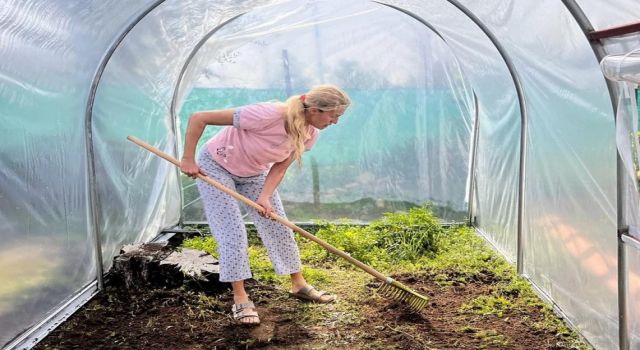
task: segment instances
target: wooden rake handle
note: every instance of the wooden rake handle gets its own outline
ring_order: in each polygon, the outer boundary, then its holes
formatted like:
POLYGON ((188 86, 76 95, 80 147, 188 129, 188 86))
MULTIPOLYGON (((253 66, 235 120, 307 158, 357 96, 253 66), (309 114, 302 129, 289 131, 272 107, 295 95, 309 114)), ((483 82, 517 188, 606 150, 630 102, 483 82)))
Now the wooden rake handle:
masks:
MULTIPOLYGON (((331 253, 343 258, 379 280, 383 282, 387 282, 387 277, 371 267, 350 256, 350 255, 338 249, 282 217, 272 213, 270 218, 290 228, 304 237, 318 244, 331 253)), ((208 183, 245 204, 258 210, 263 210, 261 206, 240 194, 226 187, 215 180, 203 174, 198 174, 198 178, 208 183)), ((180 162, 170 155, 156 148, 133 136, 127 136, 128 140, 170 162, 179 167, 181 166, 180 162)))

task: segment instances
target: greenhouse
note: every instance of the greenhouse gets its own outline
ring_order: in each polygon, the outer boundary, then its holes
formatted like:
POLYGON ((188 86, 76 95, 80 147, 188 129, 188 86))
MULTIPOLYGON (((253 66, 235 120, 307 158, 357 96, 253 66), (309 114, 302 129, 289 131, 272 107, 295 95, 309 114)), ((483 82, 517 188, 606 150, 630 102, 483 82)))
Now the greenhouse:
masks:
MULTIPOLYGON (((322 131, 316 146, 304 155, 302 166, 292 165, 278 190, 290 221, 301 224, 347 221, 363 225, 383 217, 383 213, 406 211, 427 203, 444 225, 467 223, 526 279, 540 296, 594 349, 640 349, 640 154, 638 140, 640 85, 640 7, 637 0, 564 0, 560 1, 470 0, 180 0, 86 0, 7 0, 0 3, 0 144, 0 215, 2 238, 0 249, 0 345, 5 349, 30 349, 105 288, 105 278, 124 244, 154 241, 159 235, 206 222, 195 182, 182 174, 178 168, 126 140, 132 135, 180 159, 188 118, 196 111, 232 108, 304 93, 314 85, 329 83, 343 87, 353 102, 338 124, 322 131)), ((199 146, 222 128, 208 126, 199 146)))

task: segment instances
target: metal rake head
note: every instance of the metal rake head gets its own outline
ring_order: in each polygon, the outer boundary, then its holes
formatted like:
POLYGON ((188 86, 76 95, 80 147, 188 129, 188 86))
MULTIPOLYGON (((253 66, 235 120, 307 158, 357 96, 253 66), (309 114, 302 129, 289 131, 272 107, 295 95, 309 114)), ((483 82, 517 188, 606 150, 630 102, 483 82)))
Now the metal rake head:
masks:
POLYGON ((378 290, 382 294, 401 302, 408 304, 410 308, 416 311, 420 311, 428 305, 429 298, 420 294, 399 282, 387 277, 387 281, 382 284, 378 290))

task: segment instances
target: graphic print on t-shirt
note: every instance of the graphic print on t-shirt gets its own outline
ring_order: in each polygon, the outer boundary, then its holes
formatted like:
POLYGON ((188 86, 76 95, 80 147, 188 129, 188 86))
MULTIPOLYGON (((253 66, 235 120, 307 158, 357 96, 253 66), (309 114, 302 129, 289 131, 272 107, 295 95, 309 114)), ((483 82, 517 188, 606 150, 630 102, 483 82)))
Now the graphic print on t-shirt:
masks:
POLYGON ((216 150, 216 154, 222 158, 222 159, 225 163, 228 162, 227 157, 227 150, 231 151, 234 147, 231 145, 229 145, 225 147, 218 147, 216 150))

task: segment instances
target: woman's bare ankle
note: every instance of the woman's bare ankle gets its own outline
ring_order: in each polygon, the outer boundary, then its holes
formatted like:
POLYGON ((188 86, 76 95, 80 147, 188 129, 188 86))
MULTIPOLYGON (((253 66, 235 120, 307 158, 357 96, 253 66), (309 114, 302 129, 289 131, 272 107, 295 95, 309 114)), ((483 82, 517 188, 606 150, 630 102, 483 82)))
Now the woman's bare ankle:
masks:
POLYGON ((242 303, 246 303, 250 300, 248 294, 244 293, 245 294, 235 294, 233 295, 234 303, 237 304, 242 303))
POLYGON ((248 295, 244 287, 244 281, 233 281, 235 282, 231 282, 233 294, 234 303, 237 304, 242 303, 246 303, 250 300, 248 295))
POLYGON ((296 292, 307 285, 307 283, 303 276, 300 272, 292 274, 291 273, 292 291, 296 292))

